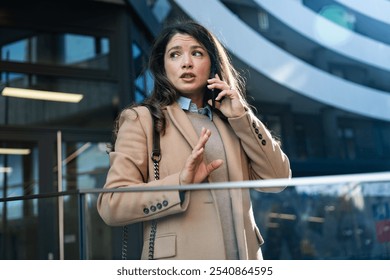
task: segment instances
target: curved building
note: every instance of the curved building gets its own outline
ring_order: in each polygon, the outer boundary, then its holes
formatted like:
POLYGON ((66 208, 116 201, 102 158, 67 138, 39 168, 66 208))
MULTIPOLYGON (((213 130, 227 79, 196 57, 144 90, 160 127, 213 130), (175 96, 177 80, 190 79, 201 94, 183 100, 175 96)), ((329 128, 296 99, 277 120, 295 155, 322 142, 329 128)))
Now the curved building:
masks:
POLYGON ((374 13, 362 15, 357 15, 356 8, 329 1, 280 1, 264 0, 242 1, 203 1, 197 2, 176 0, 176 4, 190 17, 208 26, 224 41, 227 47, 243 69, 249 69, 249 76, 248 94, 254 97, 256 106, 265 118, 273 116, 273 125, 275 125, 293 162, 293 169, 296 175, 350 173, 388 169, 389 146, 385 140, 388 133, 390 116, 390 81, 389 77, 390 45, 384 41, 378 40, 365 29, 375 31, 385 24, 386 20, 373 19, 374 13), (364 27, 364 23, 371 24, 364 27))

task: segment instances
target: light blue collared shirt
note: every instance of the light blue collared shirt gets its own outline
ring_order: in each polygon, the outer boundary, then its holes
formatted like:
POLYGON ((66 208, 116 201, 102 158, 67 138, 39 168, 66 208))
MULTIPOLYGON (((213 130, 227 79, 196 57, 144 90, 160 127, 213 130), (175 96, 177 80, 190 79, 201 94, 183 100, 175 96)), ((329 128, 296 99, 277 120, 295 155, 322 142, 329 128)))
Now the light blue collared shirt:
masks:
POLYGON ((210 106, 208 104, 203 108, 198 109, 196 104, 191 101, 191 99, 181 96, 180 96, 177 101, 180 106, 182 109, 190 112, 195 113, 206 115, 208 116, 211 121, 212 121, 212 110, 210 106))

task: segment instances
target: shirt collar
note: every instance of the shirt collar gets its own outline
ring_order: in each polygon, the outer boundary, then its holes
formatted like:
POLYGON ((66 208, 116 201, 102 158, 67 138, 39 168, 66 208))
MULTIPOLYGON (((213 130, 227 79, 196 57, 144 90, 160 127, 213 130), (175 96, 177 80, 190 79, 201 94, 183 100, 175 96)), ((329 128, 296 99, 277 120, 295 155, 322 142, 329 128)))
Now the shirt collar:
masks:
POLYGON ((195 113, 206 115, 208 116, 211 121, 212 119, 212 112, 211 108, 207 103, 205 107, 198 109, 196 104, 191 101, 191 99, 181 96, 180 96, 177 101, 180 106, 182 109, 190 112, 195 113))

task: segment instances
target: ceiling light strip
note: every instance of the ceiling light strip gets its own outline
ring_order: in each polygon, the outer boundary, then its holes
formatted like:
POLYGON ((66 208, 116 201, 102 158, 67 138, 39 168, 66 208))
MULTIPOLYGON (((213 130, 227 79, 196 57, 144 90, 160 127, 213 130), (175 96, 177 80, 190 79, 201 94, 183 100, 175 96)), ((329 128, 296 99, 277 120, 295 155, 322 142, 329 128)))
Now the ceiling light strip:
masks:
POLYGON ((0 173, 12 173, 12 167, 0 167, 0 173))
POLYGON ((68 93, 48 91, 36 90, 18 88, 6 87, 2 90, 2 95, 5 96, 21 98, 33 99, 64 102, 76 103, 80 102, 84 95, 80 94, 68 93))
POLYGON ((0 154, 18 155, 27 155, 31 153, 31 150, 29 149, 24 149, 8 148, 0 148, 0 154))

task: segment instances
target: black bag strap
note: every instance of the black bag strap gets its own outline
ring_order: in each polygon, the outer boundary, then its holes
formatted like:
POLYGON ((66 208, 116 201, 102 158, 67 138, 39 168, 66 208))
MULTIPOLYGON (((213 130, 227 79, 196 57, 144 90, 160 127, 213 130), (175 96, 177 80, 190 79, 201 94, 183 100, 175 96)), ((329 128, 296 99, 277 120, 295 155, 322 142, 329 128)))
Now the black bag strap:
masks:
MULTIPOLYGON (((154 179, 159 181, 159 163, 161 159, 160 140, 160 136, 159 132, 155 128, 155 118, 151 112, 152 119, 153 139, 153 143, 152 152, 150 156, 153 163, 154 169, 154 179)), ((157 228, 157 224, 156 220, 151 220, 151 230, 150 234, 149 243, 148 259, 150 260, 154 259, 154 246, 156 235, 157 228)), ((127 252, 128 230, 128 225, 124 225, 122 233, 122 260, 127 260, 127 252)), ((150 107, 147 107, 149 110, 150 112, 150 107)))
POLYGON ((151 113, 152 117, 153 137, 153 146, 151 156, 154 166, 154 176, 155 180, 159 180, 159 163, 161 159, 160 140, 160 136, 159 132, 155 129, 155 122, 154 117, 151 113))

